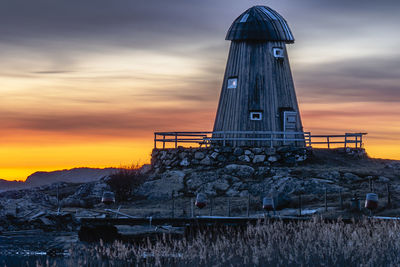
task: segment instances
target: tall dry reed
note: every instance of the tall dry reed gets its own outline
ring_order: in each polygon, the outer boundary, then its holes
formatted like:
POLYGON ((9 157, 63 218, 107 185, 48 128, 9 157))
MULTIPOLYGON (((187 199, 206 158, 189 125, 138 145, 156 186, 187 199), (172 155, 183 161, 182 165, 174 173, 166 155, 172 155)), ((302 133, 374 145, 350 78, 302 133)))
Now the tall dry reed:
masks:
POLYGON ((118 242, 111 244, 98 244, 72 250, 71 264, 90 266, 145 266, 149 265, 164 266, 400 266, 400 222, 388 222, 364 221, 352 224, 346 224, 342 222, 327 223, 317 219, 308 222, 297 222, 287 223, 281 222, 261 223, 240 230, 233 228, 217 233, 213 231, 202 232, 193 237, 172 240, 165 236, 154 242, 146 242, 140 245, 135 245, 118 242))

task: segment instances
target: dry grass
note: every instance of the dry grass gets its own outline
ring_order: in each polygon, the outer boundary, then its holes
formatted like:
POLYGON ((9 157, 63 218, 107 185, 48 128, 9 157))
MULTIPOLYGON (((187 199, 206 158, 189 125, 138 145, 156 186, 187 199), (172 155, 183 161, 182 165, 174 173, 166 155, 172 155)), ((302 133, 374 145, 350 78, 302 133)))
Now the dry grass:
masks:
POLYGON ((140 266, 144 265, 169 266, 268 266, 380 266, 398 266, 400 262, 400 222, 378 222, 364 221, 352 224, 336 223, 325 223, 318 219, 311 222, 286 223, 278 222, 265 224, 262 222, 255 226, 249 226, 244 229, 230 228, 201 232, 194 237, 190 237, 174 240, 165 236, 157 241, 134 245, 118 242, 111 244, 98 244, 74 249, 72 253, 71 264, 89 266, 140 266))

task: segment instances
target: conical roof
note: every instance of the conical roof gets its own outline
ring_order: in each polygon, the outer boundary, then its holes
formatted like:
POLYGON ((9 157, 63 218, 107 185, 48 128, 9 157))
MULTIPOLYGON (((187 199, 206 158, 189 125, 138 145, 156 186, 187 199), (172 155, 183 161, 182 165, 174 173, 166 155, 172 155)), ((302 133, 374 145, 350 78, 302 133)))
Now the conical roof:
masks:
POLYGON ((254 6, 243 13, 234 21, 229 30, 226 37, 226 40, 238 41, 243 40, 266 41, 283 41, 289 43, 294 43, 294 38, 286 21, 277 11, 265 6, 254 6))

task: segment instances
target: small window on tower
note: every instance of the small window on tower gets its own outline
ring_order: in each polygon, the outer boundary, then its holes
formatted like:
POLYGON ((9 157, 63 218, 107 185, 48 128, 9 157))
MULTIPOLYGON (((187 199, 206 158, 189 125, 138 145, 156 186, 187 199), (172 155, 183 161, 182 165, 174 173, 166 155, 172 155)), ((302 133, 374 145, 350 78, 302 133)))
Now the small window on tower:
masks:
POLYGON ((228 79, 228 83, 227 88, 230 89, 235 89, 237 88, 237 84, 238 80, 237 77, 233 77, 228 79))
POLYGON ((250 113, 250 120, 255 120, 257 121, 262 120, 262 112, 258 111, 257 112, 253 111, 251 112, 250 113))
POLYGON ((284 58, 284 50, 281 48, 273 48, 273 54, 275 58, 284 58))

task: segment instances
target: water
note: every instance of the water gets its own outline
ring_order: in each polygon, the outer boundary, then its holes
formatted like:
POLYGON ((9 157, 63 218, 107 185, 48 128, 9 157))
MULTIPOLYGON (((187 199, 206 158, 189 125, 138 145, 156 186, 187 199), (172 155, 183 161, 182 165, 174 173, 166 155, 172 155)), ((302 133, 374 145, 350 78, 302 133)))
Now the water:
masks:
POLYGON ((39 230, 25 230, 23 231, 15 231, 5 232, 0 234, 0 266, 30 266, 51 265, 56 264, 56 266, 68 266, 69 254, 69 250, 74 243, 78 242, 78 237, 76 232, 46 232, 39 230))

